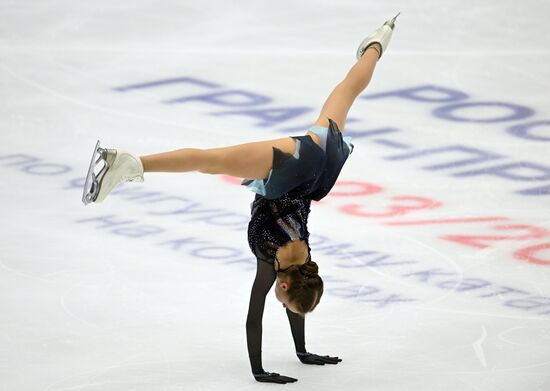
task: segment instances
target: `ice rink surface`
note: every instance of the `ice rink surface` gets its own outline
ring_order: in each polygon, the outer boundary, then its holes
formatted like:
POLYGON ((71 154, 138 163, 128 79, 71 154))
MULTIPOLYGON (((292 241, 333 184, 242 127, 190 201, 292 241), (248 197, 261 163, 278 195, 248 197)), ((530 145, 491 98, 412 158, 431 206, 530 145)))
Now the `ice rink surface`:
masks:
POLYGON ((279 388, 255 382, 250 373, 245 340, 245 320, 255 264, 245 237, 252 193, 229 178, 196 174, 147 174, 145 183, 125 185, 102 204, 84 207, 80 201, 82 181, 95 142, 144 154, 185 147, 206 148, 302 134, 315 119, 325 98, 353 64, 358 43, 388 18, 401 11, 391 45, 377 67, 374 79, 351 110, 346 131, 356 146, 331 194, 311 209, 310 224, 312 255, 325 279, 325 294, 319 307, 306 318, 307 347, 310 352, 342 356, 340 366, 308 367, 297 361, 285 313, 271 292, 264 313, 263 368, 300 379, 286 388, 305 390, 351 390, 548 391, 550 384, 550 57, 547 1, 258 1, 0 1, 0 174, 3 182, 0 188, 0 390, 7 391, 253 390, 279 388))

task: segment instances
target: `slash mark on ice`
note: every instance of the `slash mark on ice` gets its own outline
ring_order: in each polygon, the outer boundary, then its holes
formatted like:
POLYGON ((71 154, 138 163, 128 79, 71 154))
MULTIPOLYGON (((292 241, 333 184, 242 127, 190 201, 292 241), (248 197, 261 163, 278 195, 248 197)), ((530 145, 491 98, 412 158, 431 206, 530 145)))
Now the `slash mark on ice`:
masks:
POLYGON ((472 344, 473 347, 477 357, 483 367, 487 367, 484 351, 481 345, 485 340, 487 336, 487 332, 484 326, 482 326, 482 333, 481 337, 472 344))

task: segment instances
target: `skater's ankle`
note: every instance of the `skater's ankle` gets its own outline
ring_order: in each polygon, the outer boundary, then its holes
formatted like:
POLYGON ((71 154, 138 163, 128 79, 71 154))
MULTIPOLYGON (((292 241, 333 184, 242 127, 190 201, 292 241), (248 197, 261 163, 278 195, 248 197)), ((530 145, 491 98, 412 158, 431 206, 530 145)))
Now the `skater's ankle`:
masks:
POLYGON ((381 56, 382 48, 380 44, 376 42, 376 43, 371 44, 367 49, 367 50, 371 49, 375 50, 378 54, 378 58, 382 57, 381 56))
POLYGON ((144 173, 148 171, 149 167, 148 162, 145 156, 138 156, 138 158, 140 161, 143 168, 143 171, 144 173))

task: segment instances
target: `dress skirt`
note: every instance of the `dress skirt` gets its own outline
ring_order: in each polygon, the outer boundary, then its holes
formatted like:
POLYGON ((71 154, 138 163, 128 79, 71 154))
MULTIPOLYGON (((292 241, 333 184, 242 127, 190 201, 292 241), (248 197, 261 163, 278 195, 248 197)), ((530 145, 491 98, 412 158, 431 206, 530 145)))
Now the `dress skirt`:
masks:
POLYGON ((309 135, 299 136, 292 136, 296 141, 296 151, 294 155, 286 153, 274 147, 272 168, 267 178, 253 180, 245 179, 242 183, 260 196, 271 200, 280 198, 284 195, 289 197, 306 198, 318 201, 325 197, 333 187, 344 164, 353 150, 350 137, 343 137, 335 121, 329 120, 329 128, 315 126, 308 129, 320 137, 321 145, 316 144, 309 135))

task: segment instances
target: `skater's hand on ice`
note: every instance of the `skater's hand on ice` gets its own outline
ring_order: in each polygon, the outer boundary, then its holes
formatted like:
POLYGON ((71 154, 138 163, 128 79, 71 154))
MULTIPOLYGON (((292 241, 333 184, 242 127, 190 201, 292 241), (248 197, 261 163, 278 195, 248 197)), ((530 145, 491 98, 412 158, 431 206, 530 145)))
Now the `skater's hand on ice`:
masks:
POLYGON ((297 355, 300 361, 305 364, 314 365, 337 364, 343 360, 337 357, 333 357, 326 355, 327 356, 322 356, 306 352, 307 353, 303 353, 297 352, 297 355))
POLYGON ((296 379, 291 377, 283 376, 277 373, 271 373, 263 371, 263 372, 254 374, 255 379, 259 382, 274 383, 283 384, 296 382, 298 380, 296 379))

